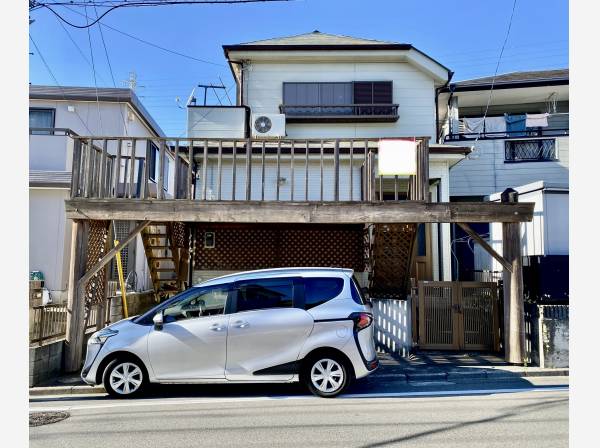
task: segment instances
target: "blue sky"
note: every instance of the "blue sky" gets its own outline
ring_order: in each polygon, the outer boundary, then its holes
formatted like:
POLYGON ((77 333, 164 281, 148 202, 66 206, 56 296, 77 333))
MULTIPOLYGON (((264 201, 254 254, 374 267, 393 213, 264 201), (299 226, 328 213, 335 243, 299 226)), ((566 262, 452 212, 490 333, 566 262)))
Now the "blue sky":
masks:
MULTIPOLYGON (((177 106, 176 96, 184 103, 193 87, 199 83, 219 83, 221 77, 233 99, 235 90, 229 69, 224 59, 221 45, 303 33, 317 29, 322 32, 406 43, 410 43, 455 71, 454 80, 493 75, 510 16, 513 0, 418 0, 298 0, 289 2, 224 5, 169 6, 119 9, 108 14, 101 22, 145 41, 213 63, 204 63, 172 54, 140 42, 108 28, 102 28, 110 62, 117 87, 121 87, 131 71, 137 72, 139 88, 135 91, 168 136, 179 136, 185 132, 185 111, 177 106)), ((568 0, 518 0, 510 35, 499 72, 560 68, 568 67, 568 0)), ((98 86, 114 87, 98 27, 92 26, 89 31, 64 25, 49 11, 41 8, 30 15, 36 21, 29 27, 31 35, 60 85, 95 86, 91 61, 93 55, 98 86)), ((30 44, 30 83, 56 85, 35 49, 30 44)), ((85 24, 85 18, 67 9, 56 7, 57 11, 73 23, 85 24)), ((88 15, 95 16, 94 8, 88 8, 88 15)), ((218 104, 214 95, 208 101, 218 104)), ((83 8, 73 8, 83 14, 83 8)))

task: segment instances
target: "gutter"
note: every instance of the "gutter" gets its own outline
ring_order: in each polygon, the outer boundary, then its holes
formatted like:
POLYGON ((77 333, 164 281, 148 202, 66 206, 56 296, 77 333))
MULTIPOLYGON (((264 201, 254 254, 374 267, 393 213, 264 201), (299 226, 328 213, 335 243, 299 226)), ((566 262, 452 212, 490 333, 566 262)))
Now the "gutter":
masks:
POLYGON ((439 122, 438 101, 439 93, 440 93, 442 89, 446 88, 449 84, 454 74, 454 72, 450 70, 448 70, 448 78, 445 84, 442 86, 435 89, 435 108, 436 114, 435 112, 436 120, 436 141, 439 142, 439 133, 440 135, 439 126, 439 122))

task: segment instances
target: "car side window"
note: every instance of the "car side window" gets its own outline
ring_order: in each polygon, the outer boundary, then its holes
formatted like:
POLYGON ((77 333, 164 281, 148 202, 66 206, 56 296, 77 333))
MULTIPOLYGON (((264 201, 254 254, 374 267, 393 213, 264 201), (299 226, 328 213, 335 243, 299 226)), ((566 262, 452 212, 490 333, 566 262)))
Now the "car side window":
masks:
POLYGON ((330 277, 309 277, 304 278, 305 296, 305 309, 309 309, 322 304, 338 296, 342 292, 344 285, 344 281, 342 278, 330 277))
POLYGON ((294 281, 290 278, 278 278, 274 279, 262 279, 242 281, 238 283, 237 289, 236 312, 264 309, 277 308, 289 308, 293 307, 294 288, 294 281))
POLYGON ((176 301, 163 309, 164 323, 179 321, 192 318, 207 316, 224 314, 229 289, 229 285, 218 285, 211 287, 205 287, 193 288, 197 290, 187 295, 179 301, 176 301))

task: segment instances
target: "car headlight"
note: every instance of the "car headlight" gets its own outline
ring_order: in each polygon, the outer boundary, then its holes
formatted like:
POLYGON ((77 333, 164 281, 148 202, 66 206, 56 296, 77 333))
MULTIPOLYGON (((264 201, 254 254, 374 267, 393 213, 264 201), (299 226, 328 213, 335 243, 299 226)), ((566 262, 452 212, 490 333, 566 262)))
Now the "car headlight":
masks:
POLYGON ((119 333, 118 332, 118 331, 112 329, 106 328, 97 332, 93 333, 88 342, 90 344, 104 344, 107 339, 119 333))

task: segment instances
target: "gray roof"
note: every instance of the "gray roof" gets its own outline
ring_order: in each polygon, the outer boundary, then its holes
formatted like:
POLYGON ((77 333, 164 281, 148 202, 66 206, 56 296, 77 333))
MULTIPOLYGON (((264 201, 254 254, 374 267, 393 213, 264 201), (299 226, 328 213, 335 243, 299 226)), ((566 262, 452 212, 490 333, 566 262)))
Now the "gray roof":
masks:
MULTIPOLYGON (((497 75, 495 78, 494 85, 513 84, 523 84, 530 83, 541 84, 547 82, 568 81, 569 77, 569 69, 555 69, 553 70, 523 71, 519 72, 514 72, 497 75)), ((468 80, 458 81, 452 84, 457 87, 467 87, 486 86, 492 83, 494 79, 493 75, 487 77, 477 78, 468 80)))
POLYGON ((29 99, 54 100, 89 101, 114 102, 128 102, 158 136, 165 136, 164 132, 143 105, 135 93, 130 88, 103 88, 72 86, 61 86, 29 85, 29 99))
POLYGON ((71 182, 71 172, 67 171, 53 171, 31 170, 29 172, 29 185, 33 187, 65 188, 70 188, 71 182))
POLYGON ((325 33, 316 30, 308 33, 249 42, 240 44, 239 45, 320 45, 367 45, 396 44, 395 42, 383 41, 331 34, 325 33))

